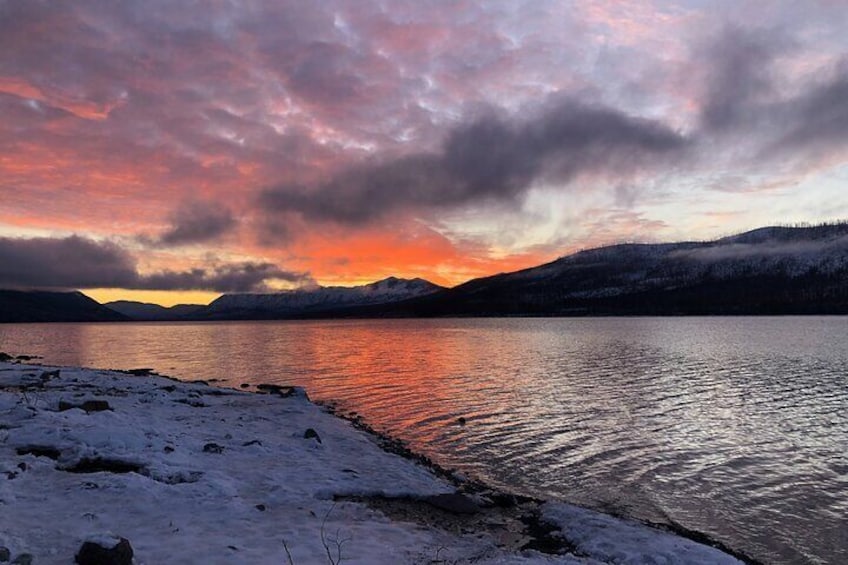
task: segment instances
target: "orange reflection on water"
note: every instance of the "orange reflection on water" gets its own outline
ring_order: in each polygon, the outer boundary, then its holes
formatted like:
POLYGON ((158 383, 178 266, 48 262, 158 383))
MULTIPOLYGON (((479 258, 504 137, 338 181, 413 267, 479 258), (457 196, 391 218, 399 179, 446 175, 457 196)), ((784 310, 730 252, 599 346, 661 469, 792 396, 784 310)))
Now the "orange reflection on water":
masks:
POLYGON ((476 419, 494 417, 507 411, 530 383, 522 372, 513 369, 520 350, 528 346, 504 332, 501 339, 480 336, 463 326, 463 322, 394 320, 377 324, 369 322, 324 322, 300 327, 298 349, 302 356, 308 350, 305 362, 316 367, 315 374, 303 383, 314 395, 339 401, 341 407, 366 413, 369 420, 390 431, 416 429, 414 444, 429 444, 445 433, 444 428, 420 425, 422 420, 455 423, 460 416, 471 422, 476 419), (328 325, 332 336, 328 340, 328 325))

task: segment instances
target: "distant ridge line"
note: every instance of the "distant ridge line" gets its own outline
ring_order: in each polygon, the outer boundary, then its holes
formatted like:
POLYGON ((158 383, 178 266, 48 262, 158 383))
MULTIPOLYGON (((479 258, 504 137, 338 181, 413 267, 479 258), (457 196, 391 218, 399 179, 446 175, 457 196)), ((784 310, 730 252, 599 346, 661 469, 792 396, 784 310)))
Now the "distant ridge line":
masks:
POLYGON ((448 289, 420 278, 406 279, 391 277, 356 287, 322 287, 278 293, 225 294, 208 305, 181 305, 171 308, 127 301, 101 305, 80 293, 0 291, 0 321, 167 321, 262 320, 323 318, 536 316, 731 315, 848 314, 848 221, 786 226, 768 226, 712 240, 669 243, 626 243, 585 249, 530 268, 473 279, 448 289))

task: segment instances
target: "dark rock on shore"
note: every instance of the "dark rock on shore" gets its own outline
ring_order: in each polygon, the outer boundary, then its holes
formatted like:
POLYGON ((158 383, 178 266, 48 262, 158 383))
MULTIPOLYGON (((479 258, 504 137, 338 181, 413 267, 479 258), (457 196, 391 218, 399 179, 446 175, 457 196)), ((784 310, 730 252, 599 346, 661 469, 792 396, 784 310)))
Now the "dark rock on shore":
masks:
POLYGON ((442 494, 427 496, 422 500, 435 507, 455 514, 474 514, 480 511, 480 507, 469 497, 459 493, 442 494))
POLYGON ((135 376, 150 376, 156 374, 153 368, 136 368, 120 371, 118 372, 129 374, 135 376))
POLYGON ((224 452, 224 447, 218 444, 210 442, 210 443, 205 444, 203 448, 203 452, 207 453, 220 454, 224 452))
POLYGON ((54 378, 60 378, 60 369, 49 371, 44 371, 40 374, 39 379, 43 382, 49 381, 54 378))
POLYGON ((70 466, 60 467, 60 469, 71 473, 81 473, 81 474, 102 472, 119 473, 126 473, 131 472, 140 473, 144 469, 143 465, 130 461, 126 461, 117 459, 101 458, 82 458, 76 463, 70 466))
POLYGON ((271 394, 276 394, 282 397, 287 397, 293 395, 295 392, 295 388, 291 386, 286 386, 271 384, 263 383, 256 386, 257 390, 263 392, 271 394))
POLYGON ((59 450, 50 446, 29 446, 25 447, 21 447, 17 448, 16 453, 19 455, 25 455, 30 454, 39 457, 47 457, 54 460, 57 460, 61 454, 59 450))
POLYGON ((88 400, 80 404, 75 404, 65 401, 60 401, 58 407, 59 412, 77 408, 82 409, 87 413, 103 411, 107 410, 111 411, 112 409, 108 402, 104 400, 88 400))
POLYGON ((132 565, 132 560, 134 552, 129 541, 121 537, 117 544, 112 547, 106 547, 92 541, 85 541, 75 557, 75 562, 79 565, 132 565))

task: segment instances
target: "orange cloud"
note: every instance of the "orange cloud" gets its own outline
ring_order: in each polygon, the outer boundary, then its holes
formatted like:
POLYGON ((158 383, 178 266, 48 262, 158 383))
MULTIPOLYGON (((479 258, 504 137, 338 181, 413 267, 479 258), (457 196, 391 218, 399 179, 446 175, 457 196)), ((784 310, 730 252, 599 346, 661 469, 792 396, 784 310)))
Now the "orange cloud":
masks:
POLYGON ((497 257, 485 244, 470 242, 455 242, 423 224, 412 222, 403 231, 392 225, 359 229, 352 233, 335 226, 305 234, 293 242, 282 259, 292 268, 308 270, 320 284, 362 284, 392 275, 409 278, 421 277, 443 285, 452 286, 473 278, 532 266, 553 258, 550 252, 530 252, 497 257))

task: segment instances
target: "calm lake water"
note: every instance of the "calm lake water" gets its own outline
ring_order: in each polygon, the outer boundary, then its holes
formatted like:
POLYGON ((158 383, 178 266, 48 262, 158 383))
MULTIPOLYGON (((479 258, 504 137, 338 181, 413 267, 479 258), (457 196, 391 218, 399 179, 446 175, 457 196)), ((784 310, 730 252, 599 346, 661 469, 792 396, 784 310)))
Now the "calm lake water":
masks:
POLYGON ((848 317, 787 317, 783 318, 658 318, 303 321, 283 322, 0 325, 0 351, 43 355, 46 363, 113 368, 152 367, 165 374, 186 379, 224 379, 229 386, 262 382, 303 385, 314 399, 336 402, 343 410, 359 412, 374 427, 401 439, 436 461, 512 491, 563 500, 648 521, 674 523, 705 534, 766 563, 848 563, 848 317))

